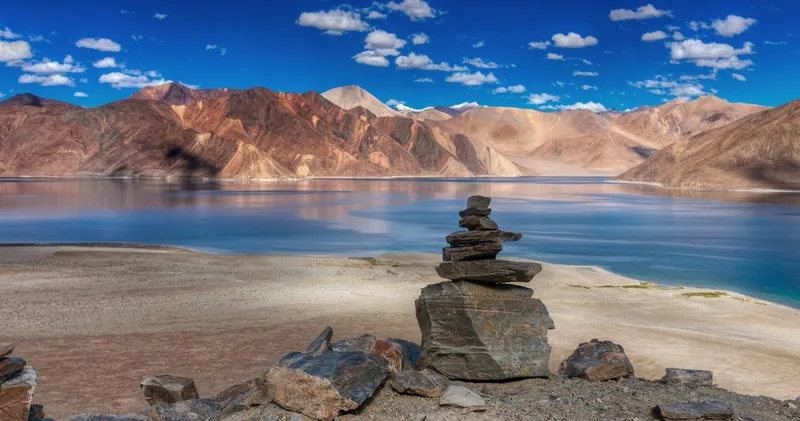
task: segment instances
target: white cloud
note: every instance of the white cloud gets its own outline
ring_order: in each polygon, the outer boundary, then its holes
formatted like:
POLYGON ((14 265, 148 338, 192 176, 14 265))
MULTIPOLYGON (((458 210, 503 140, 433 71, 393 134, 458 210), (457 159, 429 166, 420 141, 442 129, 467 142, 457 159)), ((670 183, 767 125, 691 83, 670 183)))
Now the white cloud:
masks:
POLYGON ((218 46, 216 45, 211 44, 207 44, 205 49, 208 50, 212 50, 218 48, 218 46))
MULTIPOLYGON (((647 89, 652 93, 659 95, 669 95, 677 98, 688 99, 706 94, 703 89, 703 85, 694 81, 682 82, 675 81, 661 75, 656 75, 654 79, 634 82, 628 82, 629 85, 636 88, 643 88, 647 89)), ((693 77, 695 79, 710 77, 693 77)))
POLYGON ((479 86, 485 84, 497 84, 499 81, 492 72, 485 75, 479 71, 475 73, 462 72, 453 74, 445 78, 446 82, 459 83, 465 86, 479 86))
POLYGON ((552 36, 552 39, 554 46, 564 48, 583 48, 597 45, 598 41, 596 37, 590 36, 583 37, 577 33, 571 32, 566 35, 559 33, 552 36))
POLYGON ((125 88, 141 88, 149 86, 154 86, 169 83, 169 81, 163 79, 151 80, 146 75, 134 75, 118 72, 113 72, 101 75, 98 82, 109 84, 114 88, 118 89, 125 88))
POLYGON ((18 34, 13 32, 6 26, 5 29, 0 29, 0 38, 11 39, 16 39, 21 37, 22 36, 18 34))
POLYGON ((553 53, 548 53, 545 57, 549 60, 564 60, 564 56, 562 55, 557 54, 553 53))
POLYGON ((61 74, 52 74, 47 76, 31 74, 23 74, 18 78, 18 83, 23 84, 38 84, 42 86, 69 86, 74 87, 75 85, 74 80, 61 74))
POLYGON ((4 94, 4 93, 0 92, 0 98, 7 96, 4 94))
POLYGON ((399 101, 395 99, 391 99, 387 101, 386 104, 387 105, 391 107, 395 107, 399 105, 402 105, 406 103, 405 101, 399 101))
POLYGON ((118 67, 118 65, 113 57, 107 57, 93 63, 93 66, 97 68, 111 68, 118 67))
POLYGON ((564 87, 565 85, 565 83, 561 81, 556 81, 551 83, 553 84, 551 85, 559 87, 564 87))
POLYGON ((690 23, 689 21, 689 26, 693 31, 697 31, 701 29, 708 29, 712 28, 706 23, 705 22, 691 21, 690 23))
POLYGON ((754 64, 751 60, 747 59, 743 60, 739 59, 737 55, 732 57, 713 59, 698 59, 693 62, 699 67, 710 67, 714 69, 733 69, 740 70, 748 67, 754 64))
POLYGON ((667 94, 667 91, 666 91, 662 89, 651 89, 647 91, 656 95, 663 96, 667 94))
POLYGON ((430 39, 429 36, 424 33, 420 33, 418 34, 412 34, 412 43, 415 45, 420 45, 429 43, 430 39))
POLYGON ((664 32, 659 30, 659 31, 650 32, 646 33, 641 36, 641 40, 646 42, 662 40, 667 38, 667 34, 664 32))
POLYGON ((167 16, 166 14, 155 13, 153 17, 156 19, 160 20, 164 20, 167 16))
POLYGON ((5 62, 9 63, 27 59, 33 56, 30 46, 27 41, 11 41, 13 42, 0 41, 0 62, 5 62))
POLYGON ((386 19, 388 15, 372 10, 374 11, 370 11, 366 17, 366 18, 371 20, 382 19, 386 19))
POLYGON ((592 64, 592 62, 586 59, 581 59, 581 60, 583 63, 591 66, 592 64))
POLYGON ((571 105, 561 105, 555 106, 551 105, 540 107, 541 109, 556 110, 566 111, 567 110, 588 110, 597 113, 602 112, 608 110, 603 104, 590 101, 586 103, 578 102, 571 105))
POLYGON ((26 63, 22 66, 22 70, 26 72, 42 74, 73 73, 81 73, 85 71, 85 68, 79 64, 75 65, 72 57, 69 55, 65 57, 63 64, 56 61, 52 61, 46 58, 39 62, 33 63, 26 63))
POLYGON ((635 10, 623 9, 617 9, 613 10, 609 13, 609 17, 612 21, 635 20, 640 20, 665 16, 672 17, 672 11, 656 9, 651 3, 644 6, 641 6, 635 10))
POLYGON ((497 88, 492 91, 492 93, 496 94, 509 93, 522 93, 526 91, 526 87, 523 85, 513 85, 515 86, 501 87, 497 88))
POLYGON ((214 44, 207 44, 205 48, 207 50, 205 51, 214 50, 218 50, 220 54, 220 55, 224 56, 227 52, 227 48, 223 47, 220 47, 214 44))
POLYGON ((485 62, 480 58, 474 58, 470 59, 466 58, 463 61, 464 64, 468 64, 473 66, 477 68, 490 69, 495 69, 501 67, 497 63, 491 62, 485 62))
POLYGON ((361 21, 360 14, 339 9, 334 9, 329 11, 303 12, 300 16, 297 22, 300 26, 309 27, 313 27, 325 31, 326 34, 333 35, 342 35, 344 32, 353 31, 363 32, 369 30, 369 25, 365 22, 361 21))
POLYGON ((474 49, 475 48, 480 48, 486 45, 485 41, 482 41, 482 40, 472 45, 474 49))
POLYGON ((782 41, 775 42, 767 40, 766 40, 765 39, 764 44, 769 45, 786 45, 787 43, 788 42, 782 41))
POLYGON ((377 67, 388 67, 390 64, 389 60, 383 55, 379 54, 374 51, 370 50, 366 50, 352 57, 357 63, 377 67))
POLYGON ((675 31, 672 35, 672 39, 676 41, 681 41, 685 39, 684 35, 680 32, 679 31, 675 31))
POLYGON ((131 35, 131 38, 135 41, 140 41, 144 38, 140 35, 131 35))
POLYGON ((28 37, 29 41, 36 43, 39 42, 51 42, 44 37, 45 36, 39 35, 29 35, 28 37))
POLYGON ((400 11, 407 15, 412 21, 423 20, 427 18, 432 18, 437 15, 438 11, 430 7, 426 1, 422 0, 404 0, 400 3, 390 2, 385 6, 390 10, 395 11, 400 11))
POLYGON ((577 71, 573 71, 573 76, 588 76, 595 77, 593 76, 598 76, 600 75, 596 72, 577 71))
POLYGON ((427 77, 423 78, 421 78, 414 80, 414 82, 419 83, 432 83, 435 81, 431 78, 427 77))
POLYGON ((461 66, 450 66, 446 61, 438 64, 434 63, 429 57, 423 54, 410 53, 408 56, 400 56, 395 59, 395 63, 399 69, 403 70, 410 69, 434 70, 447 71, 466 71, 468 68, 461 66))
POLYGON ((395 109, 402 112, 403 111, 407 111, 415 113, 417 113, 434 108, 432 107, 427 107, 420 109, 416 109, 405 105, 405 102, 402 102, 396 105, 395 104, 395 109))
POLYGON ((83 92, 75 92, 73 96, 75 97, 84 98, 88 97, 88 94, 87 94, 83 92))
POLYGON ((380 30, 371 31, 366 37, 365 42, 365 49, 374 51, 376 55, 383 56, 396 56, 400 54, 398 49, 403 48, 407 43, 406 41, 398 38, 395 34, 380 30))
POLYGON ((583 90, 597 90, 599 89, 595 86, 587 85, 582 85, 581 88, 583 90))
POLYGON ((79 81, 82 83, 88 83, 88 79, 86 78, 81 78, 79 81))
POLYGON ((560 97, 546 93, 537 94, 539 93, 533 93, 528 95, 528 104, 536 105, 540 105, 549 102, 558 102, 560 99, 560 97))
POLYGON ((748 29, 751 26, 757 22, 757 20, 752 18, 745 18, 734 15, 730 15, 723 19, 717 19, 713 21, 711 25, 715 30, 717 34, 726 37, 732 37, 742 33, 748 29))
POLYGON ((547 47, 551 45, 551 42, 549 41, 537 42, 533 42, 533 41, 529 43, 530 48, 535 49, 539 49, 543 50, 547 49, 547 47))
POLYGON ((112 52, 118 52, 121 50, 121 46, 115 42, 109 39, 105 38, 85 38, 76 42, 76 46, 83 48, 93 49, 101 51, 112 52))
MULTIPOLYGON (((159 72, 151 70, 144 73, 145 75, 149 77, 156 78, 161 77, 161 75, 159 72)), ((189 85, 185 85, 185 86, 190 87, 189 85)))
POLYGON ((693 75, 682 75, 678 78, 682 81, 695 80, 716 80, 717 75, 717 71, 715 68, 711 73, 707 74, 693 75))
POLYGON ((679 42, 674 42, 669 44, 671 58, 675 60, 688 59, 711 59, 732 57, 737 55, 752 54, 753 43, 748 42, 745 43, 742 49, 736 49, 730 45, 711 42, 707 44, 700 40, 694 39, 690 39, 679 42))
POLYGON ((741 75, 742 74, 733 73, 732 76, 735 79, 739 81, 743 82, 747 80, 745 76, 741 75))
POLYGON ((135 12, 130 11, 123 9, 119 11, 121 12, 119 13, 124 14, 135 14, 135 12))

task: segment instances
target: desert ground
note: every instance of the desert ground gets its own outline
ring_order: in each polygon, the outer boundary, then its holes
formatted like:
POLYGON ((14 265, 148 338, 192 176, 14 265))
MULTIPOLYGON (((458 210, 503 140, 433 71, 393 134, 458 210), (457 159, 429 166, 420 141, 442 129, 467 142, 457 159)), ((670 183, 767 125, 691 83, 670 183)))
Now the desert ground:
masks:
MULTIPOLYGON (((229 386, 258 376, 285 353, 303 349, 326 325, 334 328, 334 341, 364 333, 420 340, 413 304, 422 286, 440 281, 433 268, 442 257, 428 254, 400 254, 353 258, 258 255, 220 255, 165 248, 117 248, 60 246, 56 247, 0 247, 0 342, 17 342, 16 353, 40 371, 40 385, 34 399, 58 419, 80 412, 124 413, 147 407, 138 387, 140 379, 159 373, 193 377, 202 396, 211 396, 229 386)), ((598 268, 544 264, 544 270, 529 285, 547 306, 557 328, 548 334, 552 346, 551 371, 582 342, 595 338, 611 340, 624 346, 640 378, 659 379, 667 366, 713 370, 717 385, 741 393, 788 399, 800 395, 800 311, 729 292, 721 294, 690 288, 663 288, 613 274, 598 268)))

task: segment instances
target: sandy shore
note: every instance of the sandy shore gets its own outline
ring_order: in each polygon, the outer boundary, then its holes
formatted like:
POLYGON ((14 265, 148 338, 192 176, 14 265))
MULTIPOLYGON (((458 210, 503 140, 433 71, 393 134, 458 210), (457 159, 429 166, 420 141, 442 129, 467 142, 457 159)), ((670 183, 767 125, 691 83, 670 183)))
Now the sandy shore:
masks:
MULTIPOLYGON (((250 255, 214 255, 174 249, 89 248, 65 247, 1 247, 0 254, 0 340, 18 343, 17 352, 40 370, 41 380, 35 401, 45 404, 48 414, 59 419, 74 412, 123 412, 146 407, 137 385, 146 376, 164 373, 194 377, 201 395, 207 396, 258 375, 286 352, 302 349, 326 326, 330 325, 339 339, 364 333, 420 340, 413 303, 423 285, 440 281, 433 268, 441 256, 421 254, 384 255, 375 259, 250 255)), ((718 385, 737 392, 786 399, 800 395, 800 311, 731 293, 711 298, 685 296, 701 289, 661 289, 596 268, 544 264, 544 271, 529 284, 548 307, 557 327, 550 332, 551 370, 581 342, 595 337, 623 344, 640 377, 658 379, 666 367, 713 369, 718 385)))

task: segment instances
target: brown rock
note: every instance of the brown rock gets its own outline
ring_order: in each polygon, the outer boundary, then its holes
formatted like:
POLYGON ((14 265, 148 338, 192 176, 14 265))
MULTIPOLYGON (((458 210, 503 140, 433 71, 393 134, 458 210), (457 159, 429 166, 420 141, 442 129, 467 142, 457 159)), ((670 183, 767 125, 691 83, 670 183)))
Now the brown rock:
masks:
POLYGON ((733 420, 735 416, 735 412, 731 406, 724 402, 711 400, 702 402, 667 404, 656 406, 656 410, 664 420, 698 421, 703 420, 733 420))
POLYGON ((389 383, 392 388, 399 393, 429 397, 441 397, 444 392, 450 384, 449 380, 443 376, 431 370, 426 369, 421 371, 404 371, 394 374, 389 383))
POLYGON ((562 362, 557 372, 571 378, 582 378, 589 381, 603 381, 624 378, 634 375, 634 369, 626 355, 623 347, 610 341, 601 341, 593 339, 589 342, 580 344, 573 354, 562 362))
POLYGON ((0 383, 4 382, 13 376, 25 367, 26 363, 24 359, 15 357, 7 358, 0 359, 0 383))
POLYGON ((459 212, 459 216, 463 217, 472 216, 478 216, 485 217, 491 215, 491 209, 485 208, 481 208, 469 207, 459 212))
POLYGON ((15 348, 15 344, 14 344, 8 343, 10 344, 0 344, 0 358, 4 358, 11 354, 15 348))
POLYGON ((467 216, 462 218, 459 222, 459 227, 466 228, 470 231, 481 230, 497 230, 498 228, 497 224, 492 220, 488 217, 476 216, 467 216))
POLYGON ((141 383, 141 389, 147 402, 152 406, 161 403, 170 404, 199 398, 193 379, 186 377, 178 377, 167 375, 162 375, 144 379, 141 383))
POLYGON ((386 359, 389 363, 390 372, 397 372, 402 370, 403 364, 403 354, 400 347, 389 342, 379 339, 372 335, 366 334, 355 338, 340 341, 332 345, 332 350, 336 352, 361 352, 380 355, 386 359))
POLYGON ((436 270, 438 275, 443 278, 455 281, 476 281, 492 283, 523 282, 528 282, 536 275, 542 271, 542 267, 539 263, 521 262, 515 262, 500 260, 477 260, 473 261, 444 262, 437 265, 436 270))
POLYGON ((154 421, 206 421, 215 419, 222 412, 220 407, 213 399, 191 399, 172 404, 160 403, 153 406, 150 411, 150 418, 154 421))
POLYGON ((221 407, 226 409, 234 406, 245 407, 244 402, 246 398, 260 389, 260 379, 253 379, 244 383, 233 386, 217 394, 214 399, 221 407))
POLYGON ((8 379, 4 382, 0 384, 0 420, 5 421, 27 421, 32 401, 38 382, 38 373, 33 367, 27 366, 8 379))
POLYGON ((401 350, 403 357, 403 370, 411 370, 415 369, 420 355, 420 345, 406 340, 390 337, 386 341, 395 345, 401 350))
POLYGON ((683 384, 697 386, 713 386, 713 374, 711 371, 701 370, 695 370, 672 368, 666 368, 666 375, 660 380, 664 383, 675 384, 683 384))
POLYGON ((497 230, 492 231, 471 231, 465 232, 461 231, 452 233, 446 237, 446 240, 451 247, 460 247, 488 243, 511 242, 518 241, 522 238, 522 234, 518 233, 508 232, 497 230))
POLYGON ((331 343, 330 342, 333 334, 332 327, 326 327, 318 336, 307 348, 305 352, 309 354, 316 354, 329 351, 331 347, 331 343))
POLYGON ((497 255, 502 249, 502 245, 499 243, 486 243, 471 246, 459 247, 453 247, 443 248, 443 261, 459 261, 482 260, 490 260, 495 259, 497 255))

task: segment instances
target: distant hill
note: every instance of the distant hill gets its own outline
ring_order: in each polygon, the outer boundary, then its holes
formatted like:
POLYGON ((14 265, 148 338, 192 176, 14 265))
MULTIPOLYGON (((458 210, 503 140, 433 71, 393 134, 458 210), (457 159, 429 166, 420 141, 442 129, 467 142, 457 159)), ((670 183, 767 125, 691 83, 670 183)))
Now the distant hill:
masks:
POLYGON ((42 98, 29 93, 24 93, 15 95, 1 102, 0 103, 0 107, 37 107, 42 108, 46 107, 51 108, 55 107, 72 108, 80 108, 78 106, 64 102, 42 98))
POLYGON ((359 86, 352 85, 330 89, 321 95, 343 109, 348 110, 360 106, 370 111, 378 117, 389 117, 400 116, 401 114, 390 107, 359 86))
POLYGON ((161 85, 146 87, 131 96, 130 99, 154 100, 162 102, 169 105, 186 105, 211 99, 237 92, 236 90, 231 90, 226 88, 216 89, 193 89, 178 83, 169 83, 161 85))
POLYGON ((434 109, 447 114, 454 117, 459 115, 474 108, 481 107, 477 102, 465 102, 463 103, 454 105, 449 107, 445 106, 438 106, 434 107, 434 109))

